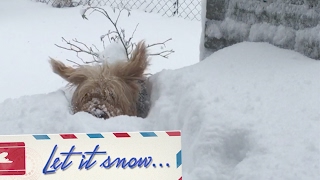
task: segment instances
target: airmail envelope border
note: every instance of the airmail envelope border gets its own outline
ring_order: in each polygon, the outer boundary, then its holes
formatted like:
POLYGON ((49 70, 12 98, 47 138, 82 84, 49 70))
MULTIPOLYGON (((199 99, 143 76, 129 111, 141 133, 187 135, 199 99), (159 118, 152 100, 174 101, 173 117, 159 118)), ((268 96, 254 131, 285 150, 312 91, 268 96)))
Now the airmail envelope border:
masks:
POLYGON ((97 180, 102 179, 133 180, 182 180, 182 165, 181 142, 181 135, 180 131, 156 131, 152 132, 117 132, 95 133, 55 134, 19 135, 0 135, 0 180, 34 180, 81 179, 93 179, 97 180))

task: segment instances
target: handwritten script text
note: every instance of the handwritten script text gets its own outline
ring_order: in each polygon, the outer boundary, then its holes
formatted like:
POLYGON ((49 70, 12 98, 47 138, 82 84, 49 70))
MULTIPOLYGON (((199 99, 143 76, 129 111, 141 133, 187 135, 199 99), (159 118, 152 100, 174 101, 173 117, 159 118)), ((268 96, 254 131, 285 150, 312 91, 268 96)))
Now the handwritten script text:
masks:
MULTIPOLYGON (((70 148, 69 152, 59 152, 60 155, 64 156, 64 160, 62 157, 55 157, 56 152, 58 148, 58 145, 55 145, 43 169, 43 174, 52 174, 56 172, 56 171, 60 169, 64 171, 65 170, 72 166, 73 162, 71 158, 76 156, 80 156, 81 160, 78 166, 78 170, 84 169, 88 170, 97 164, 97 161, 93 159, 97 155, 105 155, 108 153, 105 151, 98 151, 100 145, 96 145, 93 151, 85 152, 75 152, 75 144, 70 148)), ((114 165, 118 168, 122 168, 124 169, 128 167, 132 169, 136 167, 148 167, 152 162, 152 156, 136 158, 138 157, 125 158, 117 157, 113 159, 109 156, 106 157, 104 161, 99 164, 100 168, 104 168, 108 169, 113 167, 114 165)))

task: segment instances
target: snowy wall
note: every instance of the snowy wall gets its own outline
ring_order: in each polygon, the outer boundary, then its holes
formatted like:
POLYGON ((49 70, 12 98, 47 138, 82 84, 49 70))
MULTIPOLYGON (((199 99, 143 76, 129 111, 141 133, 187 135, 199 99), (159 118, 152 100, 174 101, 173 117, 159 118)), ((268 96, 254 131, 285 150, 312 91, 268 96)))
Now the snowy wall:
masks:
POLYGON ((202 0, 202 20, 203 30, 202 34, 200 59, 202 60, 210 54, 218 50, 242 41, 263 42, 268 42, 279 47, 294 50, 314 59, 320 60, 320 0, 202 0))

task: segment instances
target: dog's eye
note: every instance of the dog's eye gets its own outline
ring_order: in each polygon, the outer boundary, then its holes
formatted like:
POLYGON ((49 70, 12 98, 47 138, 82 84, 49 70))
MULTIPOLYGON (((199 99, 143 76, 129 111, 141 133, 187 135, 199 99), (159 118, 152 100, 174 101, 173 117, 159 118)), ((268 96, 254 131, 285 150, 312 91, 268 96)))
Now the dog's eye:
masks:
POLYGON ((81 101, 83 101, 87 98, 88 94, 85 94, 82 98, 81 96, 81 101))
POLYGON ((111 93, 110 91, 109 95, 114 101, 114 95, 112 91, 111 93))

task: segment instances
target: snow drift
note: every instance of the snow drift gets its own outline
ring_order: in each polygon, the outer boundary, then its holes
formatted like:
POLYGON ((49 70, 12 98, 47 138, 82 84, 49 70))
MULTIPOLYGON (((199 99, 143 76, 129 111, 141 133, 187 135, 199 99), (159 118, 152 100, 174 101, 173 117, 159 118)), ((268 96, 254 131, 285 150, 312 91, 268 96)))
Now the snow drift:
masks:
POLYGON ((245 42, 228 47, 216 52, 198 64, 176 70, 165 70, 150 77, 152 107, 149 116, 145 119, 135 117, 121 116, 105 120, 98 119, 86 113, 69 114, 70 91, 64 88, 48 94, 42 94, 22 97, 17 99, 8 99, 0 104, 0 134, 61 133, 123 131, 145 131, 182 129, 183 163, 183 175, 185 180, 210 180, 215 179, 224 180, 237 179, 248 180, 257 179, 261 180, 274 179, 295 179, 314 180, 320 178, 320 146, 319 142, 320 120, 320 85, 319 81, 320 73, 320 63, 295 52, 281 49, 265 43, 253 43, 245 42))
POLYGON ((318 0, 235 0, 202 0, 202 7, 206 12, 202 12, 202 20, 203 28, 201 58, 205 57, 210 53, 236 43, 245 41, 256 42, 267 42, 278 47, 294 50, 319 61, 320 57, 319 44, 320 46, 320 36, 319 32, 320 28, 320 4, 318 0))

